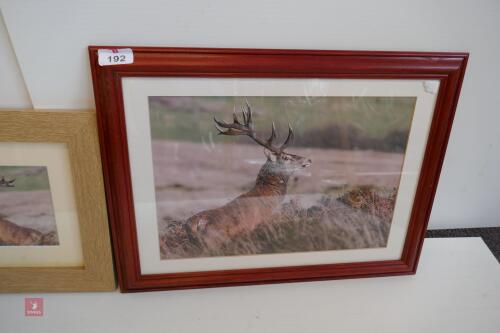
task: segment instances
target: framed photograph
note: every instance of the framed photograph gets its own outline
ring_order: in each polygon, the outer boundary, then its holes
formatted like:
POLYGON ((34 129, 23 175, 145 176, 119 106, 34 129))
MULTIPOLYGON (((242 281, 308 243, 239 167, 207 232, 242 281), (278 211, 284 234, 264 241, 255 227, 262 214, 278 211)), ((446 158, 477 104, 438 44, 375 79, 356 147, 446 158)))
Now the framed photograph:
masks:
POLYGON ((95 111, 40 111, 26 110, 18 111, 0 110, 0 292, 98 291, 115 289, 115 283, 98 140, 95 111))
POLYGON ((89 46, 107 196, 119 281, 122 291, 127 292, 407 274, 415 274, 468 57, 467 53, 446 53, 168 48, 89 46))

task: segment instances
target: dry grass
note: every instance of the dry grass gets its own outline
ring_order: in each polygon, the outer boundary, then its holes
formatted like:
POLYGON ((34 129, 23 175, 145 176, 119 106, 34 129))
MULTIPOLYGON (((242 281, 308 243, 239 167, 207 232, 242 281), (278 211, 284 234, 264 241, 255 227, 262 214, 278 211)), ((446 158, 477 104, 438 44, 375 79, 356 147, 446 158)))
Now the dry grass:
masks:
POLYGON ((298 202, 293 200, 283 205, 280 211, 273 215, 266 223, 262 224, 252 231, 238 236, 232 239, 214 238, 213 232, 210 239, 205 239, 192 233, 183 225, 183 221, 175 221, 163 220, 165 225, 160 240, 160 250, 163 259, 218 256, 249 255, 272 253, 281 253, 369 248, 374 248, 386 246, 394 204, 394 191, 388 191, 384 189, 372 188, 368 191, 362 190, 366 194, 363 199, 364 204, 359 206, 349 204, 347 197, 354 196, 359 197, 360 188, 347 191, 343 196, 336 198, 324 194, 314 205, 306 209, 298 202))

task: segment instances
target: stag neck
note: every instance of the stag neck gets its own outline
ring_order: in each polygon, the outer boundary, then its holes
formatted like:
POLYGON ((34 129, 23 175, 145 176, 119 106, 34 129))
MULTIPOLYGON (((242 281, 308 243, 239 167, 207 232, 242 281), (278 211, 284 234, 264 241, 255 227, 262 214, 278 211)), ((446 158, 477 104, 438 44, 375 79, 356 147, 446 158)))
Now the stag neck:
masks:
POLYGON ((261 168, 257 177, 255 185, 255 190, 260 190, 264 192, 268 192, 273 195, 285 195, 287 191, 287 185, 290 175, 286 174, 282 172, 277 172, 272 161, 268 160, 261 168))

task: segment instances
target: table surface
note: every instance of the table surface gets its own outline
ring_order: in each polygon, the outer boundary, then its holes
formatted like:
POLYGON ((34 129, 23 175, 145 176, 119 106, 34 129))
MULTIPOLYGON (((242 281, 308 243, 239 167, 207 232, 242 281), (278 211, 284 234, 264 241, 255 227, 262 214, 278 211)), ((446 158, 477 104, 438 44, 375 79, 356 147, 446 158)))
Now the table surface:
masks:
POLYGON ((426 239, 418 271, 415 276, 403 276, 255 286, 128 294, 116 292, 100 293, 31 294, 0 294, 0 331, 4 333, 17 332, 198 332, 232 332, 344 332, 454 332, 500 332, 500 265, 480 238, 459 238, 439 239, 426 239), (25 297, 44 297, 44 317, 24 317, 24 301, 25 297))

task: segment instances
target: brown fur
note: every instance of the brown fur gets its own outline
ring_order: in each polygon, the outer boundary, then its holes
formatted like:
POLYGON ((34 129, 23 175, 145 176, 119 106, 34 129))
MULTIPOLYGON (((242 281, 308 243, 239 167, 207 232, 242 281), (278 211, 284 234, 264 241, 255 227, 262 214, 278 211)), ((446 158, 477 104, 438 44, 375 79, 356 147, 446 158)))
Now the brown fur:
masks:
POLYGON ((0 218, 0 244, 7 245, 36 245, 40 244, 43 235, 40 232, 30 228, 22 227, 5 219, 0 218))
POLYGON ((237 197, 224 206, 217 208, 200 212, 191 217, 186 221, 187 231, 201 236, 205 239, 210 239, 231 238, 240 233, 250 231, 254 229, 259 225, 269 220, 272 215, 281 204, 286 194, 288 180, 291 174, 298 169, 308 167, 312 161, 300 156, 284 153, 278 155, 268 152, 268 159, 261 169, 255 183, 254 187, 249 191, 237 197))

